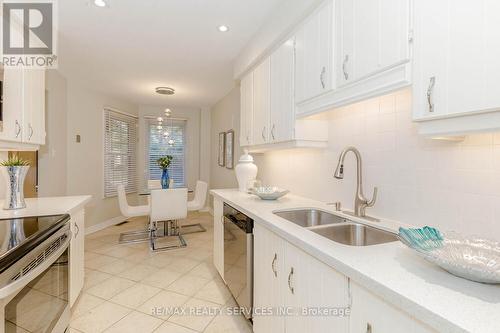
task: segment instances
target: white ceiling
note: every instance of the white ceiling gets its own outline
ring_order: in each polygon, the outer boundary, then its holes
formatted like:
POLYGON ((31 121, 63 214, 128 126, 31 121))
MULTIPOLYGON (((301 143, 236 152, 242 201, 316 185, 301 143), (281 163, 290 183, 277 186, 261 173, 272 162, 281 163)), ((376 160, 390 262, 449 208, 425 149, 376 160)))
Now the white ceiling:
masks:
POLYGON ((71 80, 77 80, 94 89, 139 104, 182 106, 211 106, 229 92, 234 83, 232 77, 233 61, 244 46, 257 31, 267 17, 283 0, 107 0, 109 8, 99 8, 93 5, 93 0, 59 0, 59 67, 62 73, 71 80), (176 95, 169 97, 155 94, 153 89, 158 86, 170 86, 176 89, 176 95), (230 32, 220 33, 216 27, 222 24, 229 26, 230 32))

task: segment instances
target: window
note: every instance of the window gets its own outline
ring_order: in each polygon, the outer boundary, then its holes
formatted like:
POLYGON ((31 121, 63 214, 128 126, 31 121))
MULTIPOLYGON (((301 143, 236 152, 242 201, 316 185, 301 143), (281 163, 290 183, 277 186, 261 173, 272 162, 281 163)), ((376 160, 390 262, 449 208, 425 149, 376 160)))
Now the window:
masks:
POLYGON ((105 128, 104 167, 104 197, 111 197, 117 194, 116 189, 119 184, 124 185, 127 193, 137 192, 136 152, 137 144, 137 118, 107 109, 105 109, 105 119, 104 124, 105 128))
POLYGON ((158 167, 156 162, 158 158, 167 155, 172 155, 173 159, 169 169, 169 176, 174 182, 174 187, 186 187, 185 160, 186 150, 185 141, 186 121, 182 120, 174 120, 170 119, 165 122, 162 130, 158 130, 156 120, 152 119, 148 121, 149 133, 148 161, 149 167, 149 179, 153 180, 157 180, 161 179, 162 170, 158 167), (174 143, 172 146, 168 144, 169 139, 174 139, 174 143), (165 138, 163 134, 166 130, 169 134, 169 138, 165 138))

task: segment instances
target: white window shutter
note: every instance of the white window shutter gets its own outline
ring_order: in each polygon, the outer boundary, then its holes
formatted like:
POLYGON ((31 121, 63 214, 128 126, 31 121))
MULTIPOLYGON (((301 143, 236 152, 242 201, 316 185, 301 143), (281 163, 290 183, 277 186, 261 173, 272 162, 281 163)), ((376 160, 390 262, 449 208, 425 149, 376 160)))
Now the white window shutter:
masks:
POLYGON ((117 196, 116 187, 121 184, 124 185, 127 193, 137 192, 137 118, 105 108, 104 132, 105 130, 104 165, 104 196, 107 197, 117 196))

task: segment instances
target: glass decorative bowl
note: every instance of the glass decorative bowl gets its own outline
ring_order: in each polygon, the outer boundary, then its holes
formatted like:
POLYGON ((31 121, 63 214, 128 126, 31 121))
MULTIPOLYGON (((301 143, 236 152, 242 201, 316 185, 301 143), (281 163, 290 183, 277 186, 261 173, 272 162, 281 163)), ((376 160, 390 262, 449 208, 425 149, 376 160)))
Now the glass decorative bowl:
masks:
POLYGON ((430 262, 438 265, 453 275, 473 281, 482 283, 495 284, 500 284, 500 242, 477 237, 464 237, 454 232, 441 233, 438 229, 428 227, 417 229, 411 229, 399 228, 399 237, 400 241, 415 251, 421 256, 430 262))
POLYGON ((251 193, 259 197, 260 199, 265 200, 276 200, 282 197, 288 193, 290 192, 287 190, 281 189, 277 187, 269 186, 262 186, 260 187, 256 187, 251 190, 251 193))

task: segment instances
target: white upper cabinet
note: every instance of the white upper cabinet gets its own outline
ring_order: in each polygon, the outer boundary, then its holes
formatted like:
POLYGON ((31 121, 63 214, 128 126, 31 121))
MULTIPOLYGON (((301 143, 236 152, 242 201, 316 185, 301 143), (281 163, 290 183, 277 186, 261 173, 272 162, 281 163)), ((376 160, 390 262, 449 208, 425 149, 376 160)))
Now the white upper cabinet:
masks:
POLYGON ((333 5, 332 1, 328 1, 310 17, 303 24, 296 33, 295 45, 296 59, 296 80, 295 89, 296 103, 300 103, 317 96, 332 89, 333 87, 332 73, 333 67, 333 55, 332 51, 333 37, 332 19, 333 15, 333 5))
POLYGON ((270 142, 281 142, 293 139, 294 124, 295 120, 294 87, 294 40, 291 39, 285 43, 271 55, 271 91, 270 142))
POLYGON ((268 143, 270 130, 269 126, 270 124, 270 111, 271 91, 270 89, 271 63, 269 56, 253 71, 253 91, 254 95, 253 102, 253 120, 252 124, 253 128, 252 134, 253 144, 256 145, 268 143))
POLYGON ((500 21, 497 16, 500 11, 500 2, 492 0, 476 0, 443 1, 419 0, 415 3, 415 22, 414 83, 413 87, 414 113, 414 120, 420 122, 420 133, 432 136, 466 134, 472 132, 500 130, 500 95, 496 87, 500 72, 500 21))
POLYGON ((294 98, 295 76, 294 38, 291 38, 279 46, 270 56, 257 65, 255 69, 242 78, 240 85, 241 103, 240 128, 240 141, 243 146, 248 146, 251 152, 260 152, 277 149, 300 147, 324 148, 328 139, 328 127, 326 121, 316 120, 296 119, 294 98))
POLYGON ((409 61, 410 49, 410 0, 339 0, 338 17, 338 26, 339 36, 338 51, 340 69, 337 73, 338 86, 342 86, 365 78, 409 61))
POLYGON ((240 130, 240 146, 248 146, 252 144, 252 135, 253 101, 253 72, 251 72, 243 77, 240 84, 240 101, 241 105, 240 130))
POLYGON ((24 71, 19 68, 14 68, 6 67, 3 71, 4 75, 3 80, 3 108, 2 112, 3 122, 2 130, 0 132, 0 140, 5 141, 18 142, 22 142, 23 136, 22 124, 23 120, 24 99, 23 95, 24 75, 24 71))
POLYGON ((45 69, 31 69, 24 72, 24 100, 25 104, 23 122, 23 140, 28 143, 35 144, 45 144, 45 69))
MULTIPOLYGON (((411 49, 412 45, 411 8, 411 0, 337 0, 327 2, 333 13, 332 23, 329 30, 332 37, 323 42, 325 49, 319 50, 314 48, 313 37, 307 46, 309 51, 315 55, 308 55, 309 66, 316 67, 317 59, 325 59, 324 54, 328 44, 330 59, 333 64, 332 70, 327 70, 326 88, 322 95, 313 89, 312 73, 310 79, 300 80, 297 74, 296 94, 305 98, 297 99, 297 115, 305 116, 321 112, 376 96, 388 93, 411 84, 411 49), (300 94, 304 90, 307 94, 300 94)), ((306 69, 309 74, 315 71, 300 63, 301 53, 309 53, 300 49, 300 45, 297 41, 297 73, 302 72, 306 69)), ((307 21, 300 29, 302 35, 313 29, 307 29, 307 21)))
POLYGON ((3 72, 3 108, 2 112, 3 120, 2 127, 0 131, 0 149, 23 150, 37 150, 39 146, 45 144, 45 70, 28 68, 14 68, 4 67, 3 72))

